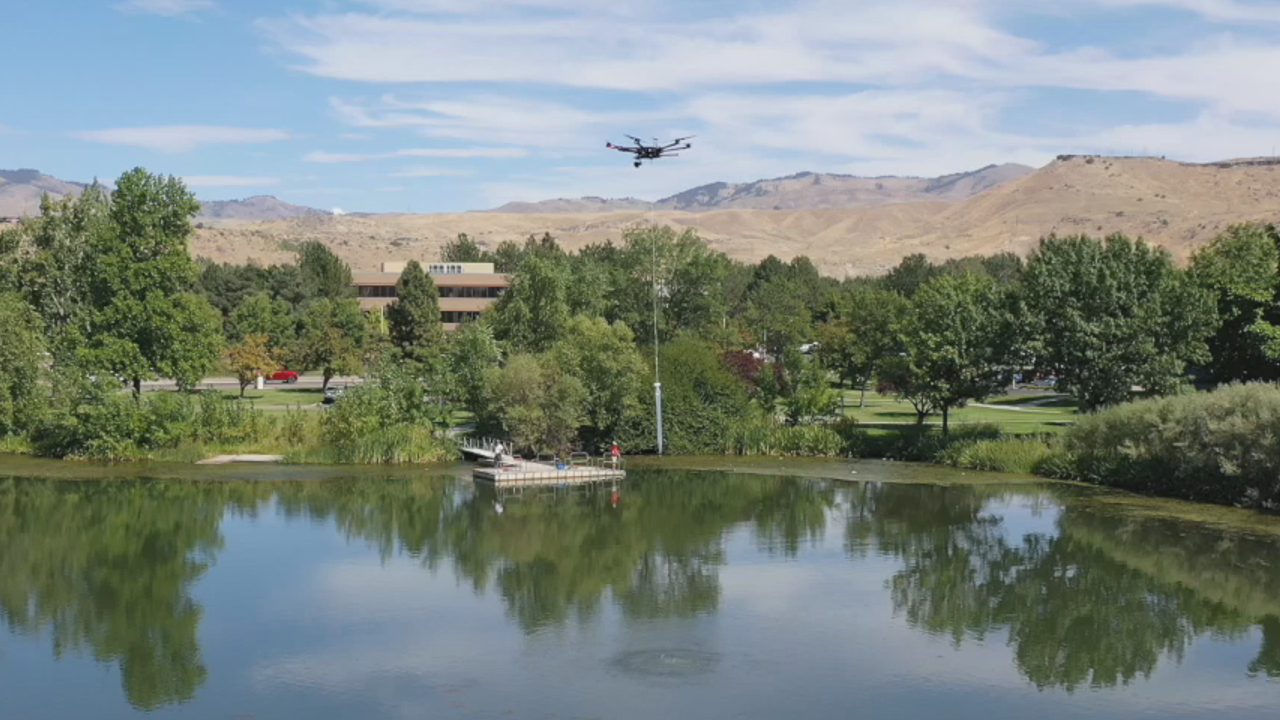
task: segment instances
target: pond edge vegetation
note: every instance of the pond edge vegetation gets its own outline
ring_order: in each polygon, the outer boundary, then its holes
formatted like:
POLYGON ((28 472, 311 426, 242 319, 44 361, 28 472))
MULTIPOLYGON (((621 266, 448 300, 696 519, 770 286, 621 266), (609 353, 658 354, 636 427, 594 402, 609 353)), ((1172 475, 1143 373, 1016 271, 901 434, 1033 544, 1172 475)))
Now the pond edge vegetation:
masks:
POLYGON ((180 180, 134 169, 121 176, 110 196, 93 186, 75 198, 42 202, 42 215, 0 235, 0 450, 63 458, 195 460, 219 452, 283 454, 292 463, 426 463, 457 457, 455 413, 471 412, 478 432, 502 435, 526 451, 598 450, 616 440, 632 455, 655 450, 654 364, 662 369, 666 452, 685 455, 888 458, 1067 479, 1192 500, 1275 510, 1280 501, 1280 235, 1274 226, 1235 225, 1179 269, 1166 250, 1121 236, 1046 236, 1026 259, 1010 253, 936 263, 911 255, 884 276, 837 279, 822 276, 807 257, 743 264, 713 250, 693 232, 641 225, 624 231, 622 239, 566 252, 549 235, 487 249, 464 235, 444 249, 447 262, 492 262, 515 279, 495 306, 450 335, 442 331, 436 286, 416 261, 408 263, 388 312, 363 315, 354 297, 350 268, 320 242, 302 242, 294 266, 220 265, 190 259, 188 241, 198 204, 180 180), (215 368, 239 376, 242 389, 258 374, 286 366, 331 377, 360 372, 370 379, 324 411, 260 412, 251 405, 192 390, 215 368), (1001 393, 1020 372, 1052 375, 1083 413, 1066 430, 1018 436, 995 424, 951 424, 952 412, 1001 393), (867 387, 910 404, 918 422, 897 428, 868 428, 845 414, 845 387, 866 394, 867 387), (175 378, 181 392, 141 393, 141 382, 158 377, 175 378), (816 339, 812 357, 798 347, 816 339), (924 423, 936 414, 941 432, 924 423))

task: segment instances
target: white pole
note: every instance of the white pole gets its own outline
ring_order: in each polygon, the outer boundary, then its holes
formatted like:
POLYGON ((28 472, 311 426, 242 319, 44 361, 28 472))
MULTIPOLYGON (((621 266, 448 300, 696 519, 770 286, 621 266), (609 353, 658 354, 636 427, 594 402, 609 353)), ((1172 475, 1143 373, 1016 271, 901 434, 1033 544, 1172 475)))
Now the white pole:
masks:
POLYGON ((652 234, 653 280, 653 320, 655 379, 655 399, 657 434, 657 451, 659 455, 663 454, 663 428, 661 394, 661 386, 659 370, 658 306, 656 250, 657 240, 656 234, 652 234))

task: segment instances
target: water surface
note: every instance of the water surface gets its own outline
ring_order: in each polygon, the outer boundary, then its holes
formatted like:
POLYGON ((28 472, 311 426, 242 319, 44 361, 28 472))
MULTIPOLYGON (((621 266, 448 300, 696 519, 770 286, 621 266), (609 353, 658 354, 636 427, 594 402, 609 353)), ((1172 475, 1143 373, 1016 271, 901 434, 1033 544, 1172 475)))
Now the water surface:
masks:
POLYGON ((863 463, 856 483, 761 474, 637 469, 619 486, 500 497, 463 476, 408 473, 296 482, 0 479, 0 715, 7 720, 165 718, 561 718, 1038 718, 1277 718, 1280 705, 1280 533, 1280 521, 1255 520, 1250 532, 1129 511, 1093 491, 1067 486, 993 483, 950 485, 877 483, 877 475, 912 471, 863 463))

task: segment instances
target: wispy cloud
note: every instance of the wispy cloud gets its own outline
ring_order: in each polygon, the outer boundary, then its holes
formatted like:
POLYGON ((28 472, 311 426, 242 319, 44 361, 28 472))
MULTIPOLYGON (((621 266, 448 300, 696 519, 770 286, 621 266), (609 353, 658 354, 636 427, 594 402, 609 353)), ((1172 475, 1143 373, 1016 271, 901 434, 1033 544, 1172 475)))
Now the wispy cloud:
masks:
POLYGON ((356 127, 413 129, 423 136, 475 142, 484 142, 544 148, 573 148, 581 145, 585 133, 597 133, 602 145, 607 133, 616 132, 616 128, 670 120, 674 114, 670 111, 614 111, 606 112, 584 109, 565 103, 533 98, 492 94, 474 94, 457 98, 408 100, 388 93, 371 104, 332 98, 329 103, 341 121, 356 127))
POLYGON ((218 5, 211 0, 129 0, 113 5, 117 11, 134 14, 151 14, 172 17, 215 9, 218 5))
POLYGON ((189 151, 204 145, 223 144, 252 144, 282 141, 290 138, 290 134, 284 130, 246 128, 219 126, 188 125, 184 126, 165 126, 118 128, 70 133, 73 138, 99 143, 131 146, 169 153, 189 151))
POLYGON ((282 181, 279 177, 224 176, 205 175, 203 176, 184 176, 183 180, 189 187, 256 187, 278 185, 282 181))
POLYGON ((443 148, 405 149, 382 153, 357 154, 349 153, 334 153, 322 151, 312 151, 303 156, 304 161, 316 163, 339 163, 372 161, 401 158, 438 158, 461 159, 506 159, 526 157, 529 153, 524 148, 443 148))

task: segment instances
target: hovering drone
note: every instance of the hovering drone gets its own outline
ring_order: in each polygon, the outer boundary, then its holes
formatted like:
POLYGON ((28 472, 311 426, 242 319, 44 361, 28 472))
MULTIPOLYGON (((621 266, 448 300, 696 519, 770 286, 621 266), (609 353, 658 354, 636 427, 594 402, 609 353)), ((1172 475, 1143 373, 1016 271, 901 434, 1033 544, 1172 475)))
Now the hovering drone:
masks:
POLYGON ((621 152, 629 152, 635 155, 634 167, 639 168, 644 161, 650 161, 665 157, 671 157, 679 155, 668 151, 675 150, 682 150, 691 148, 691 144, 686 141, 695 136, 690 136, 682 138, 677 138, 671 143, 667 145, 659 145, 655 137, 653 145, 645 145, 640 139, 629 135, 625 135, 635 142, 635 147, 627 147, 615 145, 610 142, 605 143, 607 148, 617 150, 621 152))

